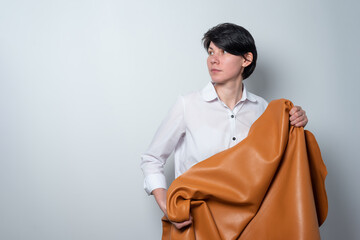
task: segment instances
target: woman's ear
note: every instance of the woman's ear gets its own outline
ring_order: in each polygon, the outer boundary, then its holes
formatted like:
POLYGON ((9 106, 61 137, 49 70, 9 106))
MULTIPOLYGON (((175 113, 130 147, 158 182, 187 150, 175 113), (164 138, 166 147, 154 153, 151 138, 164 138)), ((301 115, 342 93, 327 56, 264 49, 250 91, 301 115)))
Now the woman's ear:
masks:
POLYGON ((247 52, 249 53, 244 54, 244 61, 242 65, 244 68, 248 66, 252 63, 253 59, 253 54, 251 52, 247 52))

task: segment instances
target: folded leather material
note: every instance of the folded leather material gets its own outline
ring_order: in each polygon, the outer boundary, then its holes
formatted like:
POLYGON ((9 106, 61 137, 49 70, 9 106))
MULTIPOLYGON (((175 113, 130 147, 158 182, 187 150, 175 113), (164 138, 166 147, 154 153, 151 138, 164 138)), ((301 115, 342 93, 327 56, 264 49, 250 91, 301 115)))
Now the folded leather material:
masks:
POLYGON ((325 179, 327 171, 322 159, 319 147, 313 134, 302 128, 291 126, 289 122, 289 112, 293 105, 290 100, 281 99, 270 102, 266 110, 254 123, 251 127, 247 137, 235 146, 212 156, 197 164, 173 181, 168 190, 167 197, 167 208, 168 218, 174 222, 181 222, 189 219, 191 213, 194 222, 189 226, 181 230, 176 229, 164 215, 162 219, 163 227, 162 240, 230 240, 234 239, 247 240, 305 240, 320 239, 319 227, 326 219, 328 208, 327 196, 325 189, 325 179))

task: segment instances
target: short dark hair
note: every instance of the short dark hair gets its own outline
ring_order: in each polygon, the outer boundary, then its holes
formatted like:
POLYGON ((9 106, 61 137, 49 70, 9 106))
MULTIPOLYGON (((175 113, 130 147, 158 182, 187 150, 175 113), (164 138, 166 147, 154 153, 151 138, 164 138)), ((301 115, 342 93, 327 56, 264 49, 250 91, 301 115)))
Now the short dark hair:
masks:
POLYGON ((252 36, 249 31, 242 27, 235 24, 229 23, 224 23, 216 26, 208 30, 204 35, 202 39, 205 50, 208 50, 211 41, 218 47, 234 55, 241 56, 245 58, 245 54, 249 52, 253 53, 253 60, 251 64, 245 68, 242 74, 243 79, 248 78, 252 73, 256 67, 257 53, 255 42, 252 36))

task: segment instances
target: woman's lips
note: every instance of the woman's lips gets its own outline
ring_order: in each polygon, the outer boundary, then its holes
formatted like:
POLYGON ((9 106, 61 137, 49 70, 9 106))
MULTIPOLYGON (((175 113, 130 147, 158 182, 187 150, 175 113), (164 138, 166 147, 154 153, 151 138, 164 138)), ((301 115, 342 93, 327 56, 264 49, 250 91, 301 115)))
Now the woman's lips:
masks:
POLYGON ((220 72, 222 70, 216 69, 211 69, 211 72, 220 72))

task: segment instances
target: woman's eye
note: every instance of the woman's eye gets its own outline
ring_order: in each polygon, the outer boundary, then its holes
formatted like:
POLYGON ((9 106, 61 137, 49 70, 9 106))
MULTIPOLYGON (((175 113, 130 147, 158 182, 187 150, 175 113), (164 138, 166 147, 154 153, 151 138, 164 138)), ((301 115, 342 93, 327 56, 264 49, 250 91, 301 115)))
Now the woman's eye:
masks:
POLYGON ((213 52, 211 51, 208 52, 209 55, 213 55, 213 52))

